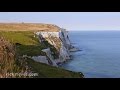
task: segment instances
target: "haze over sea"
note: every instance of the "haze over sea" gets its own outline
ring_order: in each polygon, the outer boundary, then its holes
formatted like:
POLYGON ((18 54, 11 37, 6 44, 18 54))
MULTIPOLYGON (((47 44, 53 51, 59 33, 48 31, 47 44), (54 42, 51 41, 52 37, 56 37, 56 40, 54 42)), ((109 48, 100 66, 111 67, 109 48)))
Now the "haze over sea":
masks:
POLYGON ((62 66, 63 68, 74 71, 81 72, 85 75, 86 78, 120 78, 120 31, 114 31, 116 30, 111 31, 107 30, 108 31, 70 31, 69 34, 70 39, 73 45, 80 48, 83 51, 76 52, 72 52, 73 58, 73 60, 71 60, 62 66))

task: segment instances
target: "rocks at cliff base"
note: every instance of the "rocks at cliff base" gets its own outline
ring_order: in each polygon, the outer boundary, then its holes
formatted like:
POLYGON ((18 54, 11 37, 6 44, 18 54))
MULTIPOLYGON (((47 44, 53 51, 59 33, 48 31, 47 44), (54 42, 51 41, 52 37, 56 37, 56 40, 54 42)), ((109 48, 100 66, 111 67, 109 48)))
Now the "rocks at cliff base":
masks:
POLYGON ((73 46, 69 51, 72 52, 81 51, 79 48, 73 46))

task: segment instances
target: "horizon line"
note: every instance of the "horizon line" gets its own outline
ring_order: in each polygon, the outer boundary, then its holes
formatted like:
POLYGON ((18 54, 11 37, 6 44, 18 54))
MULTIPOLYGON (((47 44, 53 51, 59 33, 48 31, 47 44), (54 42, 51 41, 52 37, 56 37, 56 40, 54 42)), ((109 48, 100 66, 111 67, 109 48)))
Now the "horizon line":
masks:
POLYGON ((66 30, 69 31, 120 31, 120 30, 66 30))

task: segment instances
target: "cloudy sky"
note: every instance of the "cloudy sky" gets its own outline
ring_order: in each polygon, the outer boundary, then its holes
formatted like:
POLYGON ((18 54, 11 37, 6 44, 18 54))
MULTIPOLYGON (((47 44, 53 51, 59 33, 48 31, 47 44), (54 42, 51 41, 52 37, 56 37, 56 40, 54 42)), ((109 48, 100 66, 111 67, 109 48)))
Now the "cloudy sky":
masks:
POLYGON ((68 30, 120 30, 120 12, 0 12, 0 22, 22 22, 39 23, 46 23, 55 24, 59 26, 67 29, 68 30))

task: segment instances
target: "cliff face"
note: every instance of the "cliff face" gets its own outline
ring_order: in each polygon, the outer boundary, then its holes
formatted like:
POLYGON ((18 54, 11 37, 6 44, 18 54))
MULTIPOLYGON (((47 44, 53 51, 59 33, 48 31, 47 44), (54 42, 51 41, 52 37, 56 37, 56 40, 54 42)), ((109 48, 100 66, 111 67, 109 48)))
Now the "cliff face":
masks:
MULTIPOLYGON (((68 33, 65 29, 59 28, 57 29, 59 29, 58 32, 37 32, 36 35, 38 36, 40 43, 44 43, 44 41, 46 41, 50 44, 55 48, 57 52, 55 52, 59 55, 58 56, 57 58, 53 58, 54 56, 48 46, 48 49, 47 49, 41 50, 46 53, 47 58, 48 62, 47 63, 45 62, 43 63, 49 64, 55 66, 57 66, 57 64, 64 62, 69 59, 71 59, 70 54, 70 50, 72 47, 72 46, 69 39, 68 33)), ((42 60, 45 61, 47 60, 42 60)))

